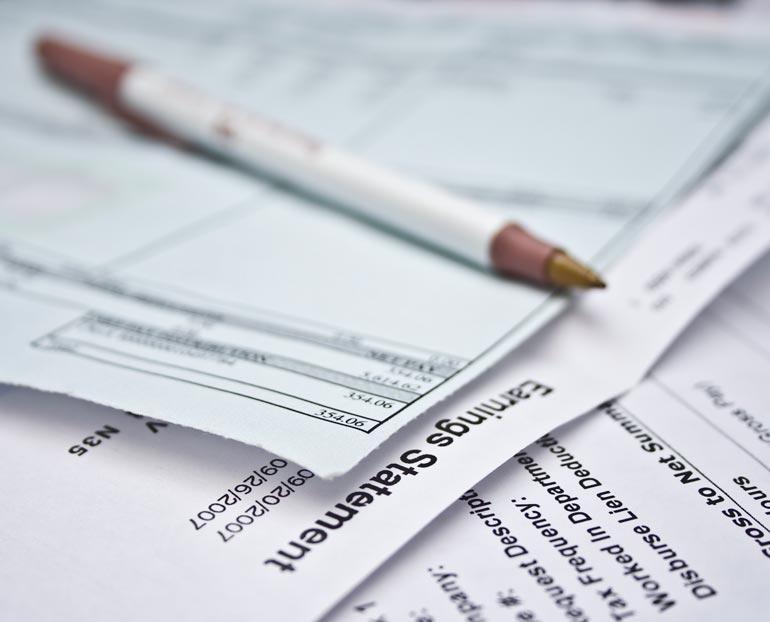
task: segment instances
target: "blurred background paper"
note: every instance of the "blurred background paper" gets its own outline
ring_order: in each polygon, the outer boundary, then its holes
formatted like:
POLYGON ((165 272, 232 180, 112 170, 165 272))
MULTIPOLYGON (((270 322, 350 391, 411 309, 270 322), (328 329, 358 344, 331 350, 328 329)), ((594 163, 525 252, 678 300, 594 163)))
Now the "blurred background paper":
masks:
POLYGON ((0 381, 59 392, 208 431, 263 447, 328 477, 347 471, 397 429, 480 374, 568 304, 561 295, 497 279, 245 175, 137 138, 88 105, 46 80, 35 66, 29 44, 40 30, 59 30, 160 65, 245 105, 365 155, 495 205, 601 267, 619 257, 641 229, 738 143, 770 101, 770 44, 763 40, 709 31, 694 33, 673 28, 657 34, 636 25, 573 23, 553 12, 547 20, 457 8, 428 11, 407 6, 279 3, 171 4, 76 2, 66 4, 6 4, 0 7, 2 70, 12 87, 0 91, 0 318, 9 329, 1 337, 0 381))

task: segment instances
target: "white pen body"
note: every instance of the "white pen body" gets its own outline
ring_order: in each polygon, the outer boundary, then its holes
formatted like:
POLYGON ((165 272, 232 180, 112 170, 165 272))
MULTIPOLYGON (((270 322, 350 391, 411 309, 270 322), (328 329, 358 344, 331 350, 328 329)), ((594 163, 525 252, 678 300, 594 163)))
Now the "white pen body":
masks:
POLYGON ((195 88, 176 81, 149 67, 134 65, 120 82, 119 98, 122 105, 183 140, 213 151, 255 170, 281 180, 319 197, 337 203, 358 214, 482 266, 490 267, 490 245, 493 238, 507 223, 503 215, 491 208, 465 200, 430 184, 409 178, 308 137, 287 127, 218 100, 195 88))

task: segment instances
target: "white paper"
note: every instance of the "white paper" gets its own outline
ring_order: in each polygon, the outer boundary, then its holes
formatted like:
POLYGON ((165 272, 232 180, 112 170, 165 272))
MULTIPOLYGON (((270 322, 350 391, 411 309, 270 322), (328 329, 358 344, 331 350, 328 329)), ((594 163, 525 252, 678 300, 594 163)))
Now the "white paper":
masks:
POLYGON ((766 257, 697 319, 643 383, 619 400, 538 439, 456 502, 327 618, 331 622, 365 622, 418 619, 422 622, 445 620, 491 621, 504 620, 759 620, 770 606, 766 569, 770 555, 770 421, 767 416, 770 390, 770 256, 766 257))
POLYGON ((151 613, 167 619, 306 620, 318 618, 415 535, 455 499, 537 437, 629 387, 707 302, 770 244, 768 131, 766 127, 695 194, 647 235, 610 275, 619 285, 605 293, 585 296, 575 311, 434 412, 401 431, 348 475, 329 482, 261 450, 194 431, 72 400, 22 389, 8 389, 0 398, 0 455, 4 455, 0 484, 9 503, 1 519, 4 561, 0 566, 0 608, 10 620, 24 615, 39 620, 89 617, 109 608, 111 620, 139 620, 151 613))
POLYGON ((562 310, 567 301, 549 292, 500 279, 234 172, 123 133, 104 114, 39 75, 30 47, 33 36, 44 29, 57 29, 131 56, 157 61, 167 69, 259 111, 382 162, 488 202, 602 269, 623 252, 641 229, 732 147, 768 102, 768 43, 749 39, 569 26, 561 22, 531 22, 505 15, 325 5, 235 3, 230 9, 70 2, 65 8, 12 5, 0 7, 3 63, 15 86, 0 93, 0 321, 8 328, 0 337, 0 380, 66 394, 215 433, 266 448, 328 477, 348 470, 404 424, 472 380, 562 310))

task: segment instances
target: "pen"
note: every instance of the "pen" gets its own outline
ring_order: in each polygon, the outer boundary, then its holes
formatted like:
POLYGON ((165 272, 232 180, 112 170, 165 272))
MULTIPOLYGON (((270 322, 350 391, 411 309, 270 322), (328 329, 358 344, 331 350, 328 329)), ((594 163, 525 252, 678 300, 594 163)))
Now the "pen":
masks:
POLYGON ((266 174, 310 194, 337 203, 360 216, 446 252, 502 274, 550 286, 592 288, 605 288, 604 280, 565 251, 538 238, 491 207, 461 198, 439 187, 400 174, 312 138, 299 131, 230 104, 147 65, 119 59, 46 34, 38 39, 37 52, 45 68, 54 76, 86 92, 119 117, 147 133, 181 145, 189 145, 211 151, 259 173, 266 174))

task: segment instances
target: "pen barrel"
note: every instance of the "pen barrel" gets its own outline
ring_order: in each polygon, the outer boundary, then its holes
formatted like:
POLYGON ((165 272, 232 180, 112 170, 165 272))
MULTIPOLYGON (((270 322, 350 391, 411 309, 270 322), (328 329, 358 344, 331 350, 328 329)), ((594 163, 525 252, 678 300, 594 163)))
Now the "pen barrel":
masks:
POLYGON ((504 215, 489 207, 464 200, 438 187, 411 178, 327 145, 281 124, 240 108, 224 103, 189 85, 176 81, 149 67, 135 65, 124 75, 119 88, 119 98, 123 106, 189 142, 222 155, 247 167, 281 180, 304 191, 333 202, 367 220, 373 221, 461 258, 486 267, 491 266, 490 249, 493 238, 507 224, 504 215))

